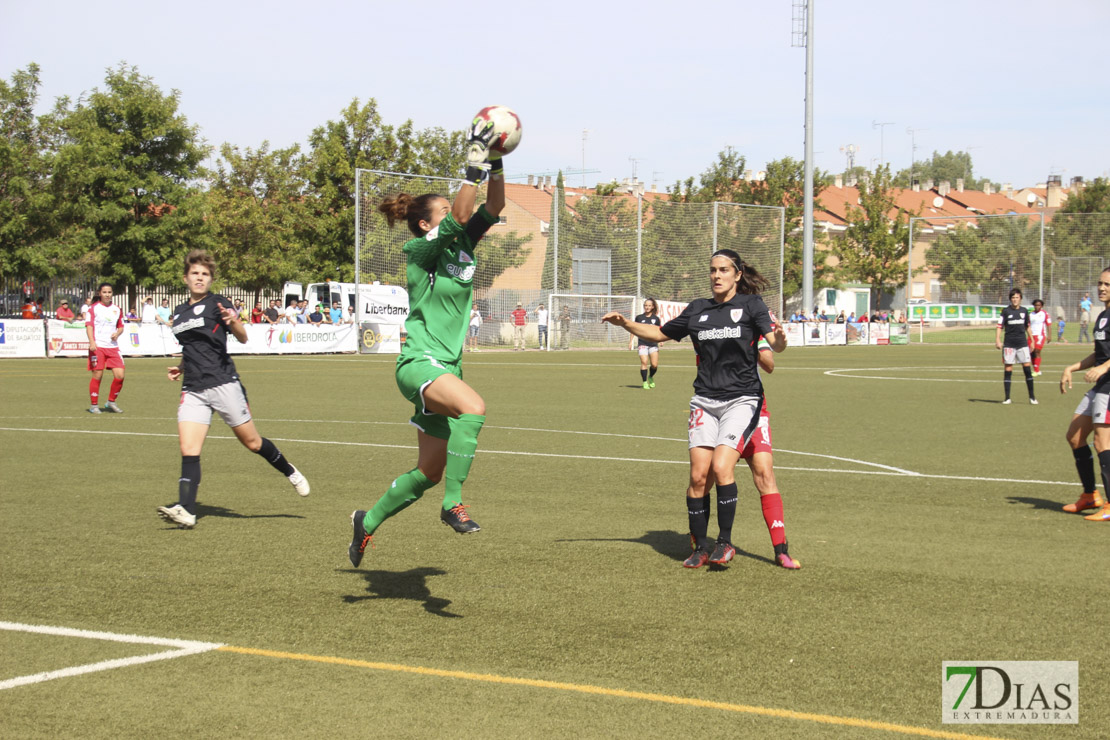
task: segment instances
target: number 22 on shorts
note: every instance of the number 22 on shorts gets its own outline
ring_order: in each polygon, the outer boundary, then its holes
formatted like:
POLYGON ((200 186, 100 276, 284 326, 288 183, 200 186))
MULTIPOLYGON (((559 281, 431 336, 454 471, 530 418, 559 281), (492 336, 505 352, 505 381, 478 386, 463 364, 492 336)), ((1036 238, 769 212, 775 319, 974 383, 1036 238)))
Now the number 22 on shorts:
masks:
POLYGON ((700 408, 691 409, 689 421, 689 429, 693 429, 702 426, 703 424, 702 418, 704 413, 704 410, 700 408))

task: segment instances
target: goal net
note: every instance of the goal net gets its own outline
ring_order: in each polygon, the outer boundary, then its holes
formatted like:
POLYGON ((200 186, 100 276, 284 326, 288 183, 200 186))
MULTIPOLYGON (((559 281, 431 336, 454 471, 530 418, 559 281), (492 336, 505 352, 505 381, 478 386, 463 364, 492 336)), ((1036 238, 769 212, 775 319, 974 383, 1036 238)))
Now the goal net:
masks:
POLYGON ((630 335, 623 329, 601 321, 601 317, 610 312, 616 311, 631 319, 637 314, 637 299, 633 296, 569 294, 556 294, 550 295, 549 349, 556 350, 591 348, 620 348, 628 345, 630 335))

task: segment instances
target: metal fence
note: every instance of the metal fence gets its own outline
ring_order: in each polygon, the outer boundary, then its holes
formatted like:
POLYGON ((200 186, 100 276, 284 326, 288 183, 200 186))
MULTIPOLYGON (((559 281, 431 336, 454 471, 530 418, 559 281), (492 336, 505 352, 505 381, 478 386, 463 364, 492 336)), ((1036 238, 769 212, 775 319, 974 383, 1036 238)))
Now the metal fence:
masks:
MULTIPOLYGON (((633 193, 598 196, 582 190, 517 184, 506 185, 507 203, 500 220, 481 241, 474 280, 474 300, 483 318, 478 344, 486 346, 509 345, 513 338, 509 316, 519 303, 529 313, 530 335, 536 335, 535 310, 543 303, 549 310, 552 294, 607 295, 682 301, 708 295, 708 258, 717 248, 732 248, 771 283, 763 298, 772 309, 781 312, 785 213, 783 208, 727 203, 675 203, 656 193, 633 193)), ((372 170, 357 170, 356 179, 355 281, 406 285, 403 244, 413 237, 402 223, 390 229, 376 208, 385 197, 402 192, 418 195, 435 191, 451 199, 462 181, 372 170)), ((484 202, 484 186, 478 200, 484 202)))
POLYGON ((933 342, 994 342, 993 319, 987 317, 989 308, 1007 304, 1009 291, 1016 287, 1022 291, 1025 306, 1040 297, 1053 320, 1078 323, 1080 302, 1086 293, 1094 294, 1099 272, 1110 263, 1110 213, 1057 213, 1050 216, 1043 212, 1035 214, 985 215, 959 218, 918 217, 910 218, 909 283, 906 312, 922 328, 911 336, 933 342))

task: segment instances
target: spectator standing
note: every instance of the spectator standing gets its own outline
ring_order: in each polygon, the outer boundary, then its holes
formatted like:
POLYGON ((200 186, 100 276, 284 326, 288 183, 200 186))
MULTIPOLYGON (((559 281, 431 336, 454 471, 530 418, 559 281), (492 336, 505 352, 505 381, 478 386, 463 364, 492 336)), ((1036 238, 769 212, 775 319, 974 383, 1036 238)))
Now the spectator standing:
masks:
POLYGON ((288 306, 284 309, 284 322, 292 324, 298 323, 298 301, 295 299, 291 299, 288 306))
POLYGON ((339 301, 334 301, 326 319, 327 323, 338 326, 344 323, 342 307, 339 301))
POLYGON ((566 350, 570 349, 571 316, 569 306, 564 305, 559 316, 559 326, 560 332, 559 345, 559 349, 566 350))
POLYGON ((472 305, 468 329, 468 336, 467 338, 468 350, 474 352, 479 351, 477 345, 480 328, 482 321, 481 314, 476 305, 472 305))
POLYGON ((139 318, 135 306, 131 306, 126 313, 125 320, 130 323, 139 323, 139 318))
POLYGON ((525 342, 524 338, 527 319, 527 313, 523 308, 522 303, 518 302, 516 309, 511 313, 514 335, 514 351, 521 351, 525 349, 525 342))
POLYGON ((356 311, 354 306, 348 306, 346 317, 346 323, 351 324, 357 324, 357 316, 356 311))
POLYGON ((281 315, 278 309, 278 301, 271 299, 269 306, 263 313, 263 320, 264 322, 272 325, 277 324, 280 320, 281 315))
POLYGON ((544 304, 540 304, 535 312, 537 320, 538 328, 539 348, 542 350, 546 349, 548 344, 548 331, 549 313, 544 304))
POLYGON ((318 327, 323 323, 324 317, 321 311, 321 304, 317 304, 314 311, 308 314, 306 318, 306 323, 318 327))
POLYGON ((842 324, 846 323, 847 319, 843 310, 841 310, 835 320, 835 323, 842 324))
POLYGON ((309 308, 307 299, 302 299, 299 303, 297 309, 297 323, 301 323, 303 324, 308 322, 309 308))
POLYGON ((170 319, 171 313, 170 302, 168 298, 164 298, 161 301, 161 305, 156 310, 156 317, 158 324, 164 325, 168 327, 173 327, 170 319))
POLYGON ((75 316, 72 310, 70 309, 68 300, 63 299, 60 304, 56 312, 56 318, 63 321, 69 322, 74 320, 75 316))
POLYGON ((144 324, 156 325, 157 321, 157 310, 154 304, 152 296, 148 296, 143 303, 141 314, 141 323, 144 324))
POLYGON ((263 310, 261 302, 257 302, 250 315, 250 324, 258 324, 262 323, 263 310))
POLYGON ((90 307, 96 299, 96 294, 90 293, 80 307, 79 313, 77 315, 78 320, 83 322, 87 320, 90 307))
POLYGON ((1078 342, 1091 341, 1088 331, 1088 327, 1090 319, 1090 313, 1092 305, 1089 292, 1088 291, 1080 302, 1080 318, 1079 316, 1080 325, 1078 342))

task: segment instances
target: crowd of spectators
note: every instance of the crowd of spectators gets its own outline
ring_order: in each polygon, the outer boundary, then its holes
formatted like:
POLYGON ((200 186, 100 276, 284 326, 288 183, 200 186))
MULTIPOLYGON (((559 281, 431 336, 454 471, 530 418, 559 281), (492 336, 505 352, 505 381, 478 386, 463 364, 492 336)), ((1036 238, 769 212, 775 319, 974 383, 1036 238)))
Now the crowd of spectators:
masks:
POLYGON ((906 319, 902 312, 880 311, 874 311, 870 314, 862 313, 857 317, 854 311, 847 315, 843 310, 832 319, 824 309, 808 317, 802 310, 792 313, 786 323, 829 322, 842 324, 846 323, 905 323, 906 319))

